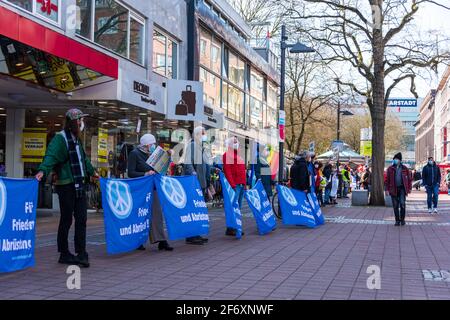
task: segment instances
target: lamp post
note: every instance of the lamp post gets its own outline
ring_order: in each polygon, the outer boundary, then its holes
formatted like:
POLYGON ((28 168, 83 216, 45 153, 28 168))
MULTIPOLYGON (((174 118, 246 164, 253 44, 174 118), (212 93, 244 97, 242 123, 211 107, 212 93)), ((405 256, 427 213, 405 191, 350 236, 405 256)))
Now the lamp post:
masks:
MULTIPOLYGON (((337 108, 337 125, 336 140, 339 141, 340 139, 340 124, 341 114, 344 116, 349 116, 353 115, 353 113, 347 110, 341 111, 341 104, 339 100, 338 99, 337 108)), ((337 169, 339 166, 340 154, 340 150, 338 150, 337 159, 337 169)))
MULTIPOLYGON (((281 25, 281 40, 280 44, 281 54, 281 64, 280 71, 281 75, 280 84, 280 108, 279 106, 280 114, 284 112, 284 106, 285 84, 285 77, 286 49, 289 48, 291 53, 308 53, 315 52, 315 50, 299 42, 295 44, 288 44, 285 42, 289 39, 286 34, 286 29, 285 25, 281 25)), ((279 146, 279 164, 278 181, 279 183, 283 180, 283 176, 284 164, 283 166, 284 158, 284 131, 283 134, 283 139, 280 139, 279 146)), ((282 130, 284 130, 284 127, 280 129, 280 135, 282 130)))

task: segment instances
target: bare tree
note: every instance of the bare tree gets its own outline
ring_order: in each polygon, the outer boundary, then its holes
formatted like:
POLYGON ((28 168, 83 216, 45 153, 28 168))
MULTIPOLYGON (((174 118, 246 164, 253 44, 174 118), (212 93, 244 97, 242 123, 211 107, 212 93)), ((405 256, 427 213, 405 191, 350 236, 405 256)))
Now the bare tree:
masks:
POLYGON ((292 22, 290 30, 307 36, 313 43, 319 43, 323 47, 320 53, 326 62, 334 65, 334 69, 340 69, 339 84, 351 87, 353 91, 366 98, 370 110, 373 135, 373 155, 372 159, 373 173, 371 201, 373 205, 384 205, 384 185, 383 174, 385 159, 385 133, 387 101, 395 88, 403 81, 410 81, 410 91, 417 97, 415 86, 415 79, 424 69, 437 71, 438 64, 449 61, 449 52, 440 52, 441 44, 446 40, 445 36, 430 38, 428 34, 423 35, 414 23, 414 19, 422 6, 429 5, 438 5, 443 9, 449 9, 448 1, 440 0, 293 0, 289 1, 276 1, 284 10, 288 10, 292 22))
POLYGON ((316 57, 300 56, 294 55, 289 57, 288 56, 286 72, 288 89, 286 93, 286 132, 287 130, 286 144, 288 149, 296 154, 301 150, 307 128, 319 123, 329 123, 331 117, 324 117, 324 114, 319 112, 325 107, 330 106, 331 99, 335 94, 333 79, 322 77, 328 72, 324 71, 327 67, 321 60, 316 57))

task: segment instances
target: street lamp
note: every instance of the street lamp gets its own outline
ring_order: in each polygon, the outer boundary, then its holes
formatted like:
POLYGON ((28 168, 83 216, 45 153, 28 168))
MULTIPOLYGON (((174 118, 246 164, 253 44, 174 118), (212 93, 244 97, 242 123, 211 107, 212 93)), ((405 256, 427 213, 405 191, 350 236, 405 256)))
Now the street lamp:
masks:
MULTIPOLYGON (((343 116, 349 116, 354 115, 353 113, 347 110, 345 110, 341 111, 341 107, 340 102, 338 99, 337 116, 337 141, 340 141, 340 117, 341 113, 343 116)), ((340 154, 340 150, 338 150, 337 159, 337 169, 339 166, 340 154)))
MULTIPOLYGON (((281 67, 280 74, 281 72, 280 91, 280 117, 284 110, 285 81, 286 48, 290 48, 290 53, 310 53, 315 52, 315 50, 299 42, 292 44, 288 44, 285 42, 289 39, 286 34, 286 29, 285 25, 281 25, 281 40, 280 44, 281 54, 281 67)), ((282 183, 284 164, 283 166, 284 158, 284 131, 283 133, 283 139, 279 143, 279 164, 278 181, 282 183)), ((282 125, 284 126, 284 122, 282 125)), ((284 128, 281 129, 284 130, 284 128)))

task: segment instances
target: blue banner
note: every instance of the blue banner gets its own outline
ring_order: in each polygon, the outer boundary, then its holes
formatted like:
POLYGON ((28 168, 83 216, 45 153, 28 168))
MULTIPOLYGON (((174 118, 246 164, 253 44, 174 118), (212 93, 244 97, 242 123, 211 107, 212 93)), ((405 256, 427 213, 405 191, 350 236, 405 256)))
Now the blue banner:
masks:
POLYGON ((11 272, 34 266, 35 264, 34 250, 35 246, 36 213, 38 189, 38 181, 35 179, 20 179, 0 178, 0 258, 0 272, 11 272))
POLYGON ((280 205, 282 217, 283 224, 290 225, 303 225, 309 227, 316 227, 316 220, 313 213, 313 210, 308 200, 305 192, 300 191, 286 187, 287 186, 277 185, 278 199, 280 205))
POLYGON ((316 193, 308 193, 307 197, 311 207, 313 211, 313 214, 315 218, 317 226, 318 225, 323 225, 325 222, 324 216, 323 215, 321 209, 316 193))
POLYGON ((156 184, 158 195, 166 222, 169 240, 176 240, 196 236, 204 235, 209 233, 209 218, 206 204, 200 184, 196 176, 164 176, 156 175, 156 184))
POLYGON ((238 197, 233 189, 227 180, 223 172, 220 172, 220 180, 222 185, 225 215, 226 221, 226 225, 228 228, 232 228, 236 230, 236 238, 240 239, 242 236, 242 218, 241 211, 239 206, 238 197))
POLYGON ((250 190, 245 190, 245 196, 255 218, 259 234, 262 235, 269 233, 275 229, 276 225, 276 221, 272 207, 265 190, 260 180, 258 180, 254 187, 250 190))
POLYGON ((147 241, 149 234, 154 183, 154 176, 146 176, 144 177, 129 179, 107 179, 101 178, 100 182, 102 197, 102 203, 104 211, 104 216, 105 232, 107 252, 110 254, 114 254, 132 251, 136 249, 147 241))

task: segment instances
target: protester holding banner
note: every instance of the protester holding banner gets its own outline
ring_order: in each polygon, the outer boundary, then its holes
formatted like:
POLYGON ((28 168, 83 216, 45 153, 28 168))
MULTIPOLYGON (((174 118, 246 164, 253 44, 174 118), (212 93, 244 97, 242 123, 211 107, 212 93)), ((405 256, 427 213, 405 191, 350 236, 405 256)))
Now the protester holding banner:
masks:
MULTIPOLYGON (((210 159, 209 153, 205 149, 204 144, 207 140, 206 130, 201 126, 197 126, 193 132, 193 138, 187 146, 185 155, 184 168, 184 175, 196 175, 202 189, 204 195, 206 198, 206 190, 208 186, 208 183, 211 177, 209 167, 209 163, 212 164, 212 159, 210 159)), ((207 242, 209 240, 198 235, 198 236, 186 238, 186 244, 201 245, 207 242)))
MULTIPOLYGON (((128 161, 128 177, 133 178, 156 174, 156 171, 150 166, 146 162, 149 157, 156 148, 156 138, 151 134, 144 134, 140 139, 140 144, 129 154, 128 161)), ((158 243, 158 249, 161 250, 171 251, 174 249, 169 246, 164 230, 163 217, 158 195, 154 187, 153 193, 151 226, 150 235, 150 243, 158 243)), ((142 244, 138 249, 141 250, 145 250, 145 248, 142 244)))
POLYGON ((71 109, 66 113, 64 130, 56 134, 49 145, 42 163, 40 164, 36 178, 39 182, 44 177, 49 175, 52 170, 56 171, 57 178, 56 185, 56 190, 59 197, 59 201, 61 213, 58 231, 57 241, 58 249, 60 253, 59 263, 66 264, 78 264, 83 267, 89 267, 88 253, 86 251, 86 233, 87 211, 86 184, 95 173, 94 169, 85 153, 79 137, 84 128, 83 118, 88 115, 77 109, 71 109), (72 214, 75 219, 75 252, 79 255, 75 256, 69 251, 68 241, 69 231, 72 224, 72 214))
MULTIPOLYGON (((246 169, 244 160, 238 155, 239 149, 239 141, 237 137, 233 137, 226 140, 227 150, 223 155, 222 159, 223 161, 223 171, 226 178, 232 188, 235 192, 235 196, 238 200, 239 208, 243 207, 242 206, 242 200, 244 195, 246 180, 246 169)), ((236 236, 236 230, 232 228, 227 227, 226 231, 226 235, 232 236, 236 236)), ((244 234, 242 231, 242 235, 244 234)))
POLYGON ((291 188, 308 193, 311 192, 310 177, 309 168, 308 170, 307 153, 302 151, 295 159, 293 166, 292 165, 290 174, 291 182, 291 188))

